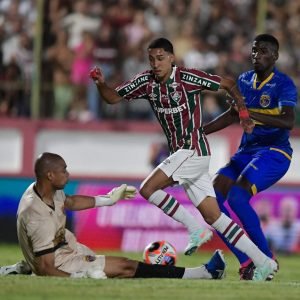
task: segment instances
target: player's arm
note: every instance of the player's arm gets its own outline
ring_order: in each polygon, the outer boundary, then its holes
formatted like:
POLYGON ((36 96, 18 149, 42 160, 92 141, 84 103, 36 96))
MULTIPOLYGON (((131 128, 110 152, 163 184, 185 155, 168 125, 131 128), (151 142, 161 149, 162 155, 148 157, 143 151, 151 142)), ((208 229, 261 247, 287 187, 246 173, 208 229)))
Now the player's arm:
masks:
POLYGON ((225 89, 229 95, 232 99, 235 99, 235 105, 236 105, 239 112, 244 110, 247 111, 247 109, 243 99, 243 97, 239 90, 237 85, 234 80, 227 78, 222 77, 221 79, 220 86, 221 89, 225 89))
POLYGON ((243 97, 238 88, 234 80, 227 78, 221 78, 220 87, 221 88, 226 90, 229 95, 232 99, 235 99, 235 103, 239 114, 240 122, 243 128, 247 133, 251 133, 254 127, 254 123, 250 118, 250 116, 245 104, 243 97))
POLYGON ((66 194, 65 207, 67 209, 76 211, 78 210, 82 210, 97 207, 105 206, 109 206, 113 205, 122 199, 130 199, 134 198, 137 192, 136 188, 133 186, 127 186, 126 184, 122 184, 122 185, 113 189, 105 195, 100 195, 93 197, 89 196, 77 195, 70 196, 66 194))
POLYGON ((123 99, 122 98, 114 89, 110 87, 106 84, 104 76, 100 68, 99 67, 95 67, 90 71, 89 75, 96 85, 99 93, 104 101, 109 104, 115 104, 121 101, 123 99))
POLYGON ((265 125, 267 125, 275 127, 287 129, 291 130, 294 126, 295 120, 295 111, 294 107, 288 106, 283 106, 279 115, 268 115, 257 112, 254 112, 250 111, 250 116, 251 118, 264 124, 265 125))
POLYGON ((236 122, 239 122, 239 118, 238 114, 234 108, 232 107, 229 108, 229 109, 222 114, 217 117, 213 120, 203 126, 203 127, 205 134, 209 134, 223 129, 227 127, 236 122))
POLYGON ((65 208, 69 210, 75 211, 87 209, 95 207, 95 197, 80 195, 75 195, 69 196, 71 195, 66 195, 66 199, 64 203, 65 208))
POLYGON ((52 253, 49 253, 36 257, 37 269, 37 275, 44 276, 53 276, 68 277, 71 275, 70 274, 60 270, 59 269, 55 267, 55 256, 54 252, 50 252, 52 253))

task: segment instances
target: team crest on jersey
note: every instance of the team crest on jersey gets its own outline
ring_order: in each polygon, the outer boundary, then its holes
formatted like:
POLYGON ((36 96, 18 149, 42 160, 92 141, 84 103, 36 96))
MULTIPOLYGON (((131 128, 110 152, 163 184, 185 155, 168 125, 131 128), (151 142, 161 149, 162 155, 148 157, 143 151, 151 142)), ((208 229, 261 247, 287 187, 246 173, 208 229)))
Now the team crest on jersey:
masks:
POLYGON ((182 92, 175 91, 172 93, 170 93, 171 98, 176 102, 179 102, 181 100, 182 96, 182 92))
POLYGON ((96 260, 96 257, 92 255, 86 255, 84 258, 84 260, 88 262, 92 262, 96 260))
POLYGON ((269 95, 265 94, 263 94, 260 98, 260 105, 265 108, 269 106, 271 101, 271 99, 269 95))

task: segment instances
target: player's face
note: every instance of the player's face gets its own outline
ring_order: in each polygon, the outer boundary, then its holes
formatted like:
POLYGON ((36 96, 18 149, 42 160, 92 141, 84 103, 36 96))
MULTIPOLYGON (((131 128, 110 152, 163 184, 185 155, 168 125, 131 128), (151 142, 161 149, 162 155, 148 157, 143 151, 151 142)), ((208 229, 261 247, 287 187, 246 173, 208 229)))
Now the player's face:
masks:
POLYGON ((258 42, 254 41, 252 47, 252 51, 251 55, 253 67, 256 72, 263 72, 268 70, 274 66, 276 59, 277 61, 278 55, 276 51, 275 51, 270 43, 266 42, 258 42))
POLYGON ((69 173, 67 170, 67 166, 64 160, 59 160, 55 165, 52 171, 51 172, 51 182, 54 189, 59 190, 64 188, 68 181, 69 177, 69 173))
POLYGON ((155 75, 160 82, 165 82, 170 76, 172 72, 172 65, 174 61, 174 55, 171 53, 165 51, 164 49, 160 48, 154 48, 152 49, 148 49, 149 60, 151 68, 153 71, 155 75))

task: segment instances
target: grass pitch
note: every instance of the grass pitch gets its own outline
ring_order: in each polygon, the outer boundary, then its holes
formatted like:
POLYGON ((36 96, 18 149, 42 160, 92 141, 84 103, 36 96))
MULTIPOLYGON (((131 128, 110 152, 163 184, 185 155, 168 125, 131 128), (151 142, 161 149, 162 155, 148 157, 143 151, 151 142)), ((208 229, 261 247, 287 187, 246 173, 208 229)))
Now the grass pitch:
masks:
MULTIPOLYGON (((229 253, 225 253, 225 257, 227 262, 227 277, 223 280, 187 280, 165 279, 111 279, 107 280, 75 279, 47 277, 13 276, 0 277, 0 299, 5 300, 16 299, 29 300, 42 299, 50 300, 55 299, 62 300, 69 299, 76 300, 103 299, 107 300, 112 299, 122 300, 135 299, 151 300, 155 299, 174 300, 180 299, 189 300, 197 299, 198 300, 211 299, 215 300, 222 299, 226 300, 259 299, 286 300, 300 299, 300 256, 279 256, 280 268, 279 272, 272 282, 240 282, 237 274, 238 264, 235 258, 229 253)), ((0 265, 12 264, 21 259, 22 255, 17 245, 0 245, 0 265)), ((180 255, 177 265, 191 267, 196 266, 207 261, 212 253, 202 252, 200 252, 190 257, 180 255)), ((108 255, 122 255, 134 259, 141 259, 141 253, 104 253, 108 255)))

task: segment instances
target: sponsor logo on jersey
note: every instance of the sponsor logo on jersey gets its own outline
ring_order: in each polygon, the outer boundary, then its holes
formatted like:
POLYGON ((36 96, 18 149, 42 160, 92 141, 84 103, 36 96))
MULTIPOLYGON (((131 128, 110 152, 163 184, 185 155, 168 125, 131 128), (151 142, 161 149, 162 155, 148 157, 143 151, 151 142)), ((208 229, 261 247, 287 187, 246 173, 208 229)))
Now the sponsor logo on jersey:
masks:
POLYGON ((276 83, 267 83, 266 86, 272 88, 274 88, 276 85, 276 83))
POLYGON ((186 109, 186 105, 185 103, 177 107, 165 108, 159 107, 155 107, 155 110, 159 113, 169 114, 173 114, 181 112, 186 109))
POLYGON ((175 92, 170 93, 171 98, 176 102, 179 102, 181 100, 182 96, 182 92, 175 91, 175 92))
POLYGON ((149 100, 154 101, 157 99, 157 95, 155 93, 151 93, 150 95, 149 93, 149 100))
POLYGON ((190 83, 195 83, 195 84, 207 87, 211 87, 211 82, 207 81, 202 78, 197 77, 192 75, 187 74, 183 74, 183 75, 182 79, 190 83))
POLYGON ((126 93, 127 93, 133 90, 140 85, 146 82, 147 80, 148 82, 149 77, 150 76, 147 75, 139 77, 126 86, 124 88, 126 93))
POLYGON ((261 94, 260 100, 260 102, 259 100, 261 106, 264 107, 264 108, 269 106, 271 101, 271 99, 269 95, 265 94, 263 94, 262 96, 261 94))

